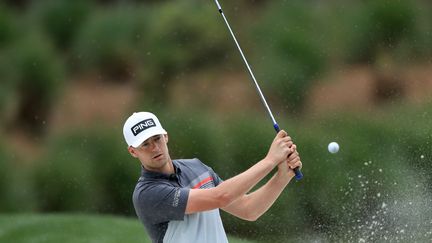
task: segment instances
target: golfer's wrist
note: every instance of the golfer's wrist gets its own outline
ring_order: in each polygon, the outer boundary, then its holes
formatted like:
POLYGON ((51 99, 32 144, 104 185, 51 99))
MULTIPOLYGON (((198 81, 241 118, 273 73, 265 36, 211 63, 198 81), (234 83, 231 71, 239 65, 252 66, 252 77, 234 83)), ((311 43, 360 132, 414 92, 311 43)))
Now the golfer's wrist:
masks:
POLYGON ((277 183, 285 186, 292 178, 286 169, 284 170, 280 168, 279 168, 277 172, 276 173, 275 178, 277 182, 277 183))
POLYGON ((282 177, 287 176, 288 173, 287 173, 289 169, 288 166, 287 166, 280 164, 278 165, 278 169, 276 173, 276 174, 278 177, 282 177))
POLYGON ((266 162, 264 163, 270 164, 274 167, 273 168, 279 165, 279 161, 278 163, 277 160, 269 156, 266 156, 263 160, 266 162))

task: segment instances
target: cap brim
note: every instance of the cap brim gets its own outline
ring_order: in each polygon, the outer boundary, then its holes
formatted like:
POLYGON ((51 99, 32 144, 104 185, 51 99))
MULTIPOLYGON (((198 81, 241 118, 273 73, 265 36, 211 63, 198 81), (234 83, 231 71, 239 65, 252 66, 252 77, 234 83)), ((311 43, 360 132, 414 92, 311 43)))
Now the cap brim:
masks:
POLYGON ((158 135, 167 134, 167 132, 162 128, 150 128, 146 133, 141 136, 137 136, 136 140, 132 143, 129 145, 131 146, 135 148, 136 148, 141 145, 144 141, 153 136, 158 135))

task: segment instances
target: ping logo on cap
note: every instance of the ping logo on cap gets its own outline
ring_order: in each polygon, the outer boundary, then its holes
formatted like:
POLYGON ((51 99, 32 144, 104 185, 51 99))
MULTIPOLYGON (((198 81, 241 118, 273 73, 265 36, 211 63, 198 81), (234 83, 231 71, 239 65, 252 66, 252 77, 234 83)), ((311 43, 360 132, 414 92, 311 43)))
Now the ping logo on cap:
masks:
POLYGON ((143 131, 151 127, 155 127, 156 125, 153 119, 147 119, 138 123, 131 128, 132 133, 136 136, 143 131))

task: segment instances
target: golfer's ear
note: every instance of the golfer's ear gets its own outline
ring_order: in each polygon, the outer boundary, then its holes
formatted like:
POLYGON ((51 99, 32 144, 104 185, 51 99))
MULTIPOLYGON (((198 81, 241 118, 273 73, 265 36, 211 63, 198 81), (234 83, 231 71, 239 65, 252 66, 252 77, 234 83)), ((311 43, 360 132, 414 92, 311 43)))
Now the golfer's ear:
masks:
POLYGON ((168 134, 164 134, 164 136, 168 144, 168 134))
POLYGON ((131 146, 129 146, 128 149, 128 151, 131 155, 132 156, 136 158, 137 158, 136 152, 135 151, 133 147, 131 146))

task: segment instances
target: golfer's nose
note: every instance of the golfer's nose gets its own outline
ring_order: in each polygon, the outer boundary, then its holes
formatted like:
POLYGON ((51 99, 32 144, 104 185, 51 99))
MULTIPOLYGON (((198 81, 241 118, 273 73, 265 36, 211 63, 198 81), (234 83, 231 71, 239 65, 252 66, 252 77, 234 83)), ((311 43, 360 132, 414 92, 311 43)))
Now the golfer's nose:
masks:
POLYGON ((158 152, 160 149, 158 143, 152 142, 151 146, 152 144, 151 148, 153 152, 158 152))

